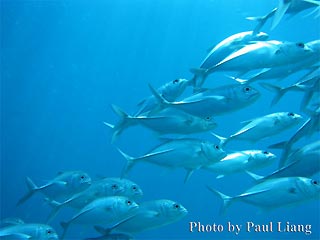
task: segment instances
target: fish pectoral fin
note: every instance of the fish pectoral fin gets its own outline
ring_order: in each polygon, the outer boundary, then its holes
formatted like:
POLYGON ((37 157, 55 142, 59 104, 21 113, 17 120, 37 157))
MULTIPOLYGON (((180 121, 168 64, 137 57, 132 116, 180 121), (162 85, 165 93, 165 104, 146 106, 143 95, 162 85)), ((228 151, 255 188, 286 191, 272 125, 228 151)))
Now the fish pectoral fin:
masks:
POLYGON ((320 2, 319 1, 309 0, 301 0, 304 2, 313 4, 317 6, 320 6, 320 2))
POLYGON ((66 181, 53 181, 52 183, 60 185, 65 186, 68 184, 66 181))
POLYGON ((246 193, 233 197, 234 199, 237 198, 244 198, 244 197, 257 195, 270 191, 270 190, 269 188, 265 188, 267 189, 263 189, 255 192, 250 192, 246 193))
POLYGON ((10 233, 10 234, 1 236, 2 238, 3 236, 5 240, 6 238, 7 237, 18 240, 21 239, 25 240, 26 239, 30 239, 34 238, 30 235, 22 233, 10 233))
POLYGON ((143 213, 143 216, 147 218, 152 218, 161 216, 160 215, 160 213, 156 211, 150 211, 152 210, 148 211, 147 211, 143 213))
POLYGON ((185 176, 184 183, 185 183, 189 180, 195 169, 186 169, 187 171, 186 178, 185 176))
POLYGON ((217 176, 216 179, 220 179, 226 176, 223 174, 221 174, 217 176))

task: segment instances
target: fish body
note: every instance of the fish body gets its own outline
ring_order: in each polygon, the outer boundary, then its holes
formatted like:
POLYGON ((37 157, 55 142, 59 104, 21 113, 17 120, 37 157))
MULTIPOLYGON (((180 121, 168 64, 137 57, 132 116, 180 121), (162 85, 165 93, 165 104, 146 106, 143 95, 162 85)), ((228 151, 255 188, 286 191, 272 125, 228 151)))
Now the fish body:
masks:
POLYGON ((260 95, 259 91, 249 85, 245 84, 233 84, 214 89, 203 89, 202 91, 185 98, 178 102, 169 102, 164 99, 150 86, 151 90, 161 104, 162 109, 170 107, 176 109, 181 110, 190 114, 201 117, 222 115, 226 113, 235 111, 248 106, 253 103, 258 99, 260 95))
POLYGON ((233 35, 223 40, 214 47, 211 50, 203 61, 200 66, 200 68, 208 69, 214 66, 225 58, 232 53, 240 49, 251 42, 252 41, 262 41, 267 40, 268 36, 268 34, 262 32, 256 33, 252 31, 248 31, 246 32, 241 32, 233 35))
POLYGON ((207 70, 208 73, 216 71, 229 71, 246 72, 257 69, 269 68, 281 66, 296 63, 312 55, 313 53, 312 49, 305 44, 301 42, 297 43, 291 42, 282 42, 273 40, 271 41, 262 41, 250 44, 231 54, 213 67, 207 70))
POLYGON ((140 203, 139 209, 135 215, 131 218, 126 221, 120 223, 111 228, 111 231, 115 232, 128 233, 130 234, 142 232, 149 230, 154 229, 176 222, 180 220, 187 215, 188 211, 181 204, 171 200, 163 199, 140 203))
POLYGON ((273 162, 276 157, 275 155, 267 151, 257 150, 244 150, 246 151, 241 151, 229 154, 224 158, 219 161, 212 164, 204 167, 204 169, 214 172, 220 175, 216 178, 222 177, 226 175, 242 172, 256 170, 264 167, 269 165, 273 162))
POLYGON ((316 141, 301 148, 295 151, 291 152, 284 163, 285 165, 265 178, 283 177, 296 176, 309 177, 319 172, 320 172, 320 141, 316 141))
POLYGON ((62 237, 64 237, 71 223, 72 224, 83 224, 87 225, 102 224, 114 224, 123 220, 130 216, 134 215, 139 206, 138 204, 126 197, 120 196, 112 196, 110 197, 106 197, 98 198, 85 206, 77 213, 67 222, 61 222, 61 226, 63 227, 64 231, 62 237))
POLYGON ((210 191, 211 191, 224 200, 224 205, 220 212, 223 213, 230 204, 234 201, 241 201, 261 208, 267 210, 269 210, 285 206, 299 203, 307 200, 314 199, 318 199, 320 196, 320 186, 318 181, 309 178, 299 177, 286 177, 280 178, 269 179, 259 183, 248 189, 241 194, 233 197, 228 196, 208 187, 210 191))
POLYGON ((86 173, 82 171, 67 171, 58 174, 54 179, 50 181, 46 184, 41 186, 37 186, 30 178, 26 178, 27 185, 29 190, 27 194, 20 199, 17 204, 18 205, 22 204, 31 197, 34 193, 39 192, 43 193, 47 197, 58 201, 63 200, 63 201, 67 199, 73 195, 86 189, 90 186, 91 182, 90 176, 86 173))
POLYGON ((188 172, 186 179, 187 180, 193 171, 211 163, 217 161, 226 156, 226 153, 218 146, 210 142, 197 139, 186 138, 180 139, 170 140, 166 142, 161 144, 146 154, 142 156, 134 158, 130 156, 119 150, 121 154, 125 157, 127 161, 127 165, 124 172, 125 174, 138 162, 147 162, 164 167, 173 168, 185 168, 188 172))
POLYGON ((136 200, 142 197, 143 193, 139 185, 127 179, 123 178, 104 178, 92 182, 92 184, 90 187, 83 191, 74 195, 65 201, 61 203, 54 201, 48 200, 53 209, 48 218, 48 221, 52 219, 63 207, 70 207, 80 209, 84 207, 93 201, 98 198, 104 197, 115 196, 122 196, 127 197, 133 200, 136 200))
POLYGON ((301 122, 302 117, 298 114, 290 112, 279 112, 270 114, 245 122, 247 124, 241 129, 226 139, 220 139, 222 145, 223 145, 230 141, 235 139, 239 140, 243 140, 252 142, 256 142, 259 140, 278 134, 283 131, 297 125, 301 122))
POLYGON ((168 108, 154 114, 150 114, 147 116, 131 116, 122 111, 118 107, 113 105, 114 110, 118 115, 122 119, 120 119, 119 123, 114 126, 110 124, 106 123, 105 124, 112 128, 114 132, 112 139, 112 143, 123 131, 123 130, 131 126, 137 125, 141 125, 161 135, 168 134, 189 134, 202 132, 207 131, 214 129, 217 125, 213 118, 211 116, 201 117, 196 116, 186 113, 186 112, 168 108))
POLYGON ((0 238, 3 239, 27 240, 31 239, 38 240, 58 240, 59 238, 56 232, 51 226, 43 224, 33 223, 24 223, 20 224, 16 224, 12 225, 2 228, 0 228, 0 238))
MULTIPOLYGON (((180 78, 182 79, 176 79, 165 84, 158 88, 157 90, 162 97, 168 101, 174 101, 183 93, 186 88, 190 83, 189 80, 180 78)), ((138 106, 140 106, 140 109, 133 115, 135 116, 146 115, 155 108, 157 107, 157 102, 153 95, 152 95, 147 98, 139 103, 138 106)))

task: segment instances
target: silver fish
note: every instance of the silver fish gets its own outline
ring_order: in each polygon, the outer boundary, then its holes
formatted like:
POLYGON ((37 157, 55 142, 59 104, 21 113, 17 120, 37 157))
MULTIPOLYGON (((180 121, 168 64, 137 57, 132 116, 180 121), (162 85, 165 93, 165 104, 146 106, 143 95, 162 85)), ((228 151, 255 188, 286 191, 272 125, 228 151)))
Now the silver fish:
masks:
POLYGON ((123 130, 131 126, 139 124, 158 133, 159 135, 168 134, 189 134, 202 132, 211 130, 215 128, 217 124, 210 115, 202 118, 189 114, 185 112, 171 109, 165 109, 158 113, 146 116, 138 116, 134 117, 129 115, 116 106, 112 105, 115 113, 121 118, 118 124, 114 125, 104 122, 104 124, 112 128, 114 132, 112 138, 112 143, 121 134, 123 130))
POLYGON ((310 177, 320 172, 320 141, 316 141, 305 146, 291 153, 288 158, 283 167, 267 176, 263 177, 263 180, 271 178, 286 177, 298 176, 303 177, 310 177))
POLYGON ((58 235, 54 229, 51 226, 43 224, 33 223, 23 223, 19 224, 15 224, 2 228, 0 228, 0 238, 3 239, 27 240, 31 239, 38 240, 57 240, 59 239, 58 235))
MULTIPOLYGON (((228 37, 220 42, 211 49, 206 57, 202 62, 199 69, 208 69, 215 66, 217 64, 232 53, 240 49, 246 45, 253 41, 262 41, 267 40, 268 34, 262 32, 249 31, 245 32, 241 32, 228 37)), ((191 69, 191 72, 195 73, 194 78, 190 81, 193 81, 194 86, 201 87, 207 75, 201 75, 202 71, 197 71, 197 69, 191 69), (202 78, 201 81, 197 82, 197 78, 200 76, 198 74, 199 72, 202 78)))
POLYGON ((124 175, 138 162, 142 161, 151 163, 165 167, 172 168, 185 168, 187 171, 187 175, 184 182, 186 182, 194 171, 194 170, 199 169, 204 166, 219 160, 227 155, 219 146, 207 141, 196 139, 184 138, 186 139, 180 139, 170 140, 156 147, 148 153, 142 156, 134 158, 130 156, 118 149, 120 153, 124 156, 127 161, 127 164, 124 170, 124 175))
POLYGON ((115 232, 130 233, 130 234, 142 232, 153 229, 159 228, 166 225, 171 224, 180 220, 187 215, 188 211, 181 204, 174 201, 165 199, 155 200, 141 203, 137 212, 133 217, 119 223, 115 225, 108 229, 101 231, 101 227, 99 232, 109 233, 110 231, 115 232))
POLYGON ((316 0, 279 0, 279 2, 278 7, 275 8, 270 12, 264 16, 260 17, 247 17, 248 20, 253 20, 258 21, 258 25, 255 27, 255 31, 260 31, 260 30, 264 25, 267 21, 269 19, 273 17, 273 19, 271 29, 273 29, 278 25, 285 14, 295 15, 298 13, 307 9, 317 7, 319 10, 320 2, 316 0))
POLYGON ((48 221, 52 220, 63 207, 70 207, 78 209, 82 208, 94 200, 98 198, 112 196, 124 196, 129 198, 133 200, 136 200, 142 197, 143 193, 139 185, 127 179, 123 178, 104 178, 92 182, 91 186, 85 190, 79 193, 74 195, 65 201, 61 203, 54 201, 48 199, 49 204, 53 207, 52 211, 47 220, 48 221))
POLYGON ((305 44, 301 42, 283 42, 272 40, 268 41, 262 41, 247 45, 239 50, 231 54, 213 67, 207 70, 208 73, 216 71, 230 71, 245 72, 250 71, 256 69, 276 67, 291 64, 296 63, 314 54, 313 50, 305 44))
POLYGON ((214 135, 220 139, 220 145, 224 145, 231 140, 243 140, 252 142, 256 142, 265 138, 278 134, 283 131, 288 129, 300 123, 302 118, 299 114, 294 113, 290 112, 278 112, 270 114, 247 121, 244 122, 246 125, 238 131, 227 138, 222 137, 215 134, 214 135))
POLYGON ((88 225, 101 224, 114 224, 127 218, 135 214, 139 206, 138 204, 126 197, 120 196, 112 196, 108 197, 99 198, 86 205, 67 222, 61 222, 61 226, 63 227, 63 233, 61 238, 63 239, 68 229, 71 224, 84 224, 88 225))
POLYGON ((279 162, 279 166, 282 167, 285 163, 292 149, 292 146, 297 142, 304 137, 306 137, 310 136, 315 133, 320 131, 320 106, 317 111, 312 114, 311 115, 309 119, 305 122, 287 142, 283 142, 271 145, 270 148, 278 148, 283 149, 283 152, 279 162))
POLYGON ((193 115, 201 117, 222 115, 226 113, 235 111, 245 107, 253 103, 258 99, 260 95, 259 91, 249 85, 245 84, 234 84, 232 85, 226 85, 218 88, 212 89, 204 89, 200 92, 197 93, 178 102, 169 102, 164 99, 150 86, 150 88, 153 93, 157 98, 160 103, 160 109, 169 108, 169 107, 181 110, 193 115))
POLYGON ((207 188, 223 200, 223 206, 220 210, 220 213, 225 213, 226 208, 229 207, 232 202, 237 201, 241 201, 264 209, 269 211, 273 209, 289 205, 295 204, 312 199, 316 199, 320 197, 320 185, 318 181, 309 178, 299 177, 287 177, 281 178, 269 179, 257 184, 243 192, 242 194, 232 197, 226 195, 210 187, 207 188))
MULTIPOLYGON (((174 80, 169 82, 163 85, 157 89, 157 90, 162 97, 168 101, 174 101, 183 93, 186 88, 190 84, 189 80, 185 79, 176 79, 174 80)), ((133 115, 135 116, 146 115, 153 109, 157 106, 157 102, 153 95, 152 95, 147 98, 139 103, 138 106, 140 106, 140 109, 133 115)))
POLYGON ((208 170, 215 173, 219 174, 217 178, 225 177, 223 176, 241 172, 256 170, 267 166, 271 164, 275 160, 276 156, 270 152, 266 151, 258 150, 244 150, 246 151, 241 151, 228 154, 227 156, 219 161, 212 164, 204 167, 204 169, 208 170))
POLYGON ((62 172, 57 175, 54 179, 50 181, 46 184, 41 186, 37 186, 31 179, 27 177, 26 181, 29 192, 18 201, 17 206, 23 203, 31 197, 35 192, 40 192, 50 199, 58 200, 64 200, 72 196, 72 195, 82 191, 89 187, 91 183, 91 179, 88 174, 82 171, 65 171, 67 172, 62 172))

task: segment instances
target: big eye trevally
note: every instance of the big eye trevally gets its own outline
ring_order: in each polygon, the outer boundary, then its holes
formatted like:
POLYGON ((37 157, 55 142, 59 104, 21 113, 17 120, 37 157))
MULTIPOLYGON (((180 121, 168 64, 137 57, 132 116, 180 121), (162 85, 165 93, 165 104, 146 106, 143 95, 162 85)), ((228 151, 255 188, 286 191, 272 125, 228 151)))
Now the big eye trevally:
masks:
POLYGON ((37 186, 31 179, 27 177, 26 181, 29 192, 18 201, 17 206, 23 203, 31 197, 34 193, 39 192, 43 193, 47 197, 58 201, 63 200, 63 201, 75 194, 84 190, 89 187, 91 183, 91 179, 88 174, 82 171, 65 171, 67 172, 62 172, 57 175, 54 179, 50 181, 46 184, 41 186, 37 186))
POLYGON ((262 139, 278 134, 283 131, 295 126, 301 122, 302 117, 298 114, 290 112, 278 112, 270 114, 264 116, 253 119, 254 120, 245 121, 246 125, 238 131, 227 138, 221 137, 215 134, 214 135, 220 139, 220 145, 224 145, 231 140, 243 140, 251 142, 256 142, 262 139))
POLYGON ((112 105, 114 112, 121 118, 118 124, 114 125, 104 122, 104 124, 112 128, 114 132, 112 138, 112 143, 120 135, 122 131, 130 126, 133 126, 139 124, 145 127, 154 131, 160 135, 167 134, 182 134, 182 135, 202 132, 211 130, 215 128, 217 124, 211 116, 201 117, 195 116, 187 113, 176 109, 165 109, 160 112, 146 116, 138 116, 134 117, 127 114, 118 107, 114 105, 112 105))
MULTIPOLYGON (((199 69, 209 69, 217 64, 229 55, 235 51, 239 50, 247 44, 250 44, 251 41, 262 41, 267 40, 268 34, 261 32, 247 31, 245 32, 241 32, 230 36, 220 42, 211 49, 208 54, 202 62, 199 69)), ((201 87, 204 81, 206 76, 204 75, 201 76, 202 78, 201 81, 197 82, 198 74, 204 73, 202 71, 198 71, 195 69, 190 69, 195 75, 192 80, 195 87, 201 87)))
POLYGON ((82 208, 94 200, 98 198, 112 196, 124 196, 129 198, 133 200, 136 200, 142 197, 143 193, 139 185, 135 183, 128 179, 122 178, 103 178, 98 180, 93 181, 90 187, 83 191, 74 195, 65 201, 61 203, 54 201, 48 199, 49 203, 53 208, 52 212, 49 216, 47 221, 51 220, 61 209, 63 207, 70 207, 78 209, 82 208))
POLYGON ((233 84, 211 89, 203 89, 202 91, 185 98, 178 102, 168 102, 163 98, 150 86, 149 86, 155 97, 156 96, 160 104, 160 109, 169 108, 169 107, 184 111, 190 114, 201 117, 222 115, 226 113, 235 111, 248 106, 253 103, 258 99, 260 95, 259 91, 249 85, 245 84, 233 84))
MULTIPOLYGON (((181 78, 180 79, 176 79, 167 83, 166 83, 157 89, 157 90, 162 97, 168 101, 174 101, 183 93, 186 88, 190 84, 189 80, 181 78)), ((153 95, 152 95, 140 102, 138 105, 140 108, 133 116, 148 115, 148 111, 149 112, 157 106, 157 102, 153 95)))
POLYGON ((228 154, 227 156, 219 161, 204 167, 204 169, 208 170, 215 173, 219 174, 217 178, 225 177, 223 176, 241 172, 256 170, 272 164, 276 156, 270 152, 266 151, 258 150, 245 150, 228 154))
POLYGON ((98 198, 85 206, 68 221, 66 222, 61 222, 61 226, 63 227, 63 233, 61 238, 63 239, 68 229, 71 224, 83 224, 87 225, 104 224, 114 224, 134 215, 139 207, 139 205, 132 200, 126 197, 120 196, 112 196, 106 197, 98 198))
POLYGON ((226 195, 210 187, 207 188, 223 200, 223 206, 220 210, 220 213, 224 213, 227 207, 229 207, 232 202, 237 201, 241 201, 261 208, 269 211, 281 207, 298 203, 312 199, 316 199, 320 197, 320 185, 318 181, 309 178, 299 177, 287 177, 281 178, 269 179, 257 184, 243 192, 242 194, 232 197, 226 195))
POLYGON ((141 203, 137 212, 133 217, 123 221, 115 225, 109 229, 105 229, 104 231, 101 231, 102 228, 99 228, 101 233, 109 234, 109 232, 113 232, 130 233, 130 234, 142 232, 153 229, 159 228, 166 225, 171 224, 180 220, 187 215, 188 212, 186 208, 181 205, 181 204, 171 200, 163 199, 158 200, 154 200, 146 202, 141 203))
POLYGON ((163 167, 174 168, 185 168, 188 172, 185 180, 186 182, 193 172, 195 170, 219 160, 226 156, 226 154, 219 146, 207 141, 197 139, 186 138, 180 139, 169 140, 161 144, 146 154, 142 156, 138 157, 132 157, 118 149, 120 153, 124 156, 127 161, 127 163, 123 174, 127 174, 127 173, 136 163, 141 162, 147 162, 158 165, 163 167))
POLYGON ((9 226, 2 228, 0 228, 0 238, 3 239, 27 240, 31 239, 38 240, 57 240, 59 239, 58 235, 54 229, 50 226, 45 224, 35 223, 21 223, 19 224, 13 224, 9 226))

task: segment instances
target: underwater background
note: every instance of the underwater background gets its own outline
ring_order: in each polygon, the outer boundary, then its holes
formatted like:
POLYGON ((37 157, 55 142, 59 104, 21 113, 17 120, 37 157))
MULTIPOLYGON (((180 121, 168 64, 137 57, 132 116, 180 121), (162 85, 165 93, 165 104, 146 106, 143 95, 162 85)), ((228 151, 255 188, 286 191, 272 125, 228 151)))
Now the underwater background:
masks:
MULTIPOLYGON (((197 0, 101 0, 97 1, 55 0, 32 1, 26 0, 1 0, 1 201, 0 218, 18 217, 28 222, 44 222, 51 209, 43 200, 41 194, 36 194, 22 206, 17 207, 16 202, 27 190, 25 182, 26 175, 40 185, 53 178, 57 172, 69 170, 83 170, 93 178, 104 177, 120 177, 126 161, 117 151, 117 147, 134 157, 142 155, 161 142, 153 132, 140 126, 127 129, 114 144, 110 143, 112 132, 102 122, 116 123, 118 119, 109 105, 116 104, 132 115, 138 109, 136 104, 151 94, 147 84, 157 87, 176 78, 193 78, 188 69, 199 66, 208 49, 232 34, 253 29, 256 23, 244 19, 249 16, 262 16, 277 6, 277 0, 197 0)), ((144 193, 142 200, 169 199, 180 202, 188 211, 188 215, 180 221, 164 227, 135 235, 137 239, 287 239, 320 239, 320 213, 319 199, 293 206, 281 208, 266 213, 253 206, 236 201, 228 210, 226 216, 219 216, 219 210, 223 201, 207 190, 208 185, 230 196, 238 194, 254 184, 254 180, 247 174, 237 174, 216 180, 216 175, 204 170, 197 170, 185 184, 185 169, 170 170, 142 162, 129 173, 128 178, 140 185, 144 193), (296 233, 249 233, 242 230, 237 236, 226 231, 205 233, 189 232, 189 223, 193 221, 208 224, 221 224, 225 226, 228 221, 235 224, 244 224, 248 221, 263 224, 277 221, 312 225, 312 234, 296 233)), ((275 106, 269 107, 274 94, 253 83, 263 93, 259 100, 250 106, 236 112, 216 117, 218 125, 214 132, 224 136, 230 135, 241 127, 240 122, 274 112, 291 111, 307 116, 299 110, 302 94, 298 92, 289 92, 275 106)), ((307 15, 309 10, 290 18, 286 18, 271 32, 269 22, 261 29, 270 35, 269 39, 303 42, 319 39, 320 28, 319 20, 307 15)), ((297 131, 298 126, 283 133, 254 144, 241 141, 234 142, 229 148, 237 150, 256 149, 266 149, 269 145, 289 139, 297 131)), ((75 225, 70 228, 67 239, 81 239, 99 235, 92 228, 75 225)), ((210 75, 204 86, 211 87, 234 83, 223 71, 210 75)), ((65 208, 50 225, 61 235, 60 221, 69 219, 73 212, 65 208)), ((304 72, 299 72, 278 83, 287 87, 303 76, 304 72)), ((275 170, 278 164, 278 158, 272 166, 255 172, 260 175, 265 175, 275 170)), ((208 132, 193 136, 218 143, 217 139, 208 132)), ((319 138, 317 132, 310 138, 305 138, 299 142, 300 147, 319 138)), ((280 150, 269 149, 278 156, 282 156, 280 150)))

